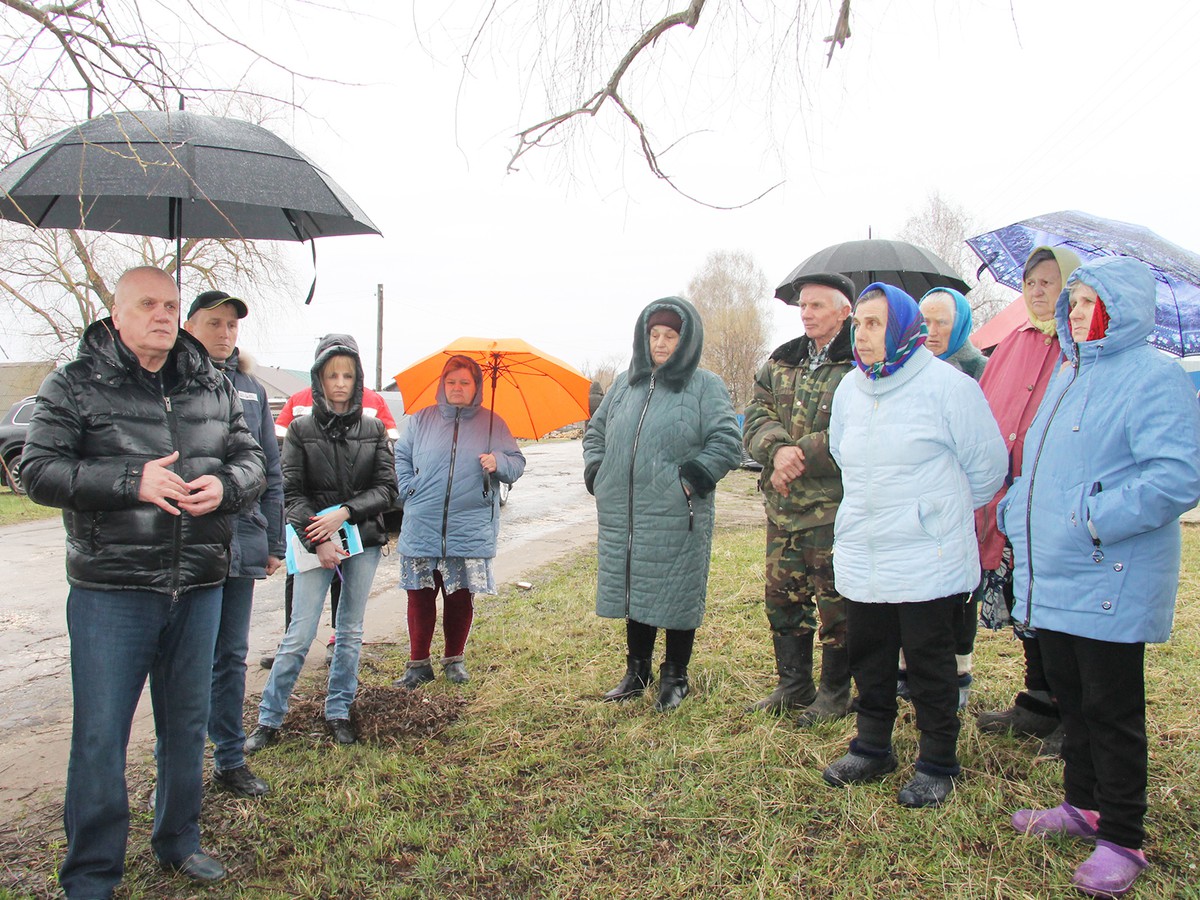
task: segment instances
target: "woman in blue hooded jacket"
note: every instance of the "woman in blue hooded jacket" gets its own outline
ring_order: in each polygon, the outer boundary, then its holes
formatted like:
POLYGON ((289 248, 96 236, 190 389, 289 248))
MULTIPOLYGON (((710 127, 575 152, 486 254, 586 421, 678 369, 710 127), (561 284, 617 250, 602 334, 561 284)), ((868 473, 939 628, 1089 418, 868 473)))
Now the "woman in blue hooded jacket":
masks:
POLYGON ((1063 747, 1065 802, 1051 809, 1017 811, 1012 826, 1022 833, 1060 833, 1096 841, 1095 851, 1076 871, 1072 884, 1094 897, 1124 894, 1147 864, 1142 853, 1147 776, 1144 673, 1145 643, 1167 641, 1172 624, 1181 552, 1180 515, 1200 501, 1200 414, 1184 371, 1147 343, 1154 321, 1156 282, 1144 263, 1117 256, 1085 264, 1075 271, 1056 303, 1059 340, 1067 360, 1049 386, 1024 442, 1025 467, 997 509, 997 523, 1014 546, 1014 619, 1036 630, 1049 683, 1058 701, 1065 732, 1063 747))
POLYGON ((440 590, 443 596, 444 654, 441 661, 446 679, 456 684, 470 680, 465 665, 465 648, 473 618, 473 594, 496 594, 492 565, 500 526, 498 484, 513 484, 524 472, 526 462, 503 418, 483 408, 483 375, 477 362, 458 354, 448 359, 440 378, 436 404, 413 414, 395 445, 395 468, 404 512, 398 546, 400 557, 400 588, 407 590, 410 655, 405 674, 396 684, 412 690, 435 678, 430 650, 436 619, 436 597, 440 590))

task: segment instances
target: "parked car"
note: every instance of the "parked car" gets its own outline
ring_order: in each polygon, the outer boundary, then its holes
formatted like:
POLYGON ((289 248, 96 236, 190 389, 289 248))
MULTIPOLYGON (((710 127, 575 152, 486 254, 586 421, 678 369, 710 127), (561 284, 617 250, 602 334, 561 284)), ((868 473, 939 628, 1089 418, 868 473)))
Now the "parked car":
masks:
POLYGON ((23 447, 28 426, 33 414, 36 396, 29 396, 12 405, 8 412, 0 422, 0 460, 3 464, 0 468, 0 483, 12 489, 14 493, 24 494, 20 481, 20 470, 23 447))

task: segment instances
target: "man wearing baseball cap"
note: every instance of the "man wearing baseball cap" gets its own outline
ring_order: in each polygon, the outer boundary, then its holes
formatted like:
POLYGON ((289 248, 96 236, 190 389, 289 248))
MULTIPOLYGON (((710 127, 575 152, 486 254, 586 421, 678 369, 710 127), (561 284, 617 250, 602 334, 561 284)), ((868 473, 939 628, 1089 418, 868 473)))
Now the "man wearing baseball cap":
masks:
POLYGON ((265 389, 250 373, 250 362, 239 354, 237 343, 240 321, 249 314, 246 302, 217 289, 200 293, 190 306, 184 329, 203 344, 214 367, 231 381, 242 403, 246 423, 263 450, 266 461, 266 489, 255 506, 236 517, 233 524, 229 574, 223 588, 221 617, 214 655, 208 735, 215 747, 213 782, 239 796, 256 797, 267 793, 270 787, 249 769, 243 753, 244 742, 243 709, 250 620, 255 580, 268 577, 280 567, 285 551, 283 524, 283 489, 279 451, 265 389))
POLYGON ((745 410, 744 445, 751 456, 764 466, 760 479, 767 513, 765 608, 772 634, 779 680, 772 694, 749 708, 780 714, 803 709, 796 723, 801 727, 847 715, 851 707, 845 604, 834 588, 832 557, 834 519, 842 494, 840 471, 829 452, 827 432, 834 391, 853 364, 849 316, 856 286, 844 275, 830 273, 804 276, 794 282, 795 299, 785 302, 798 307, 805 334, 776 348, 756 376, 753 398, 745 410), (819 691, 812 680, 814 637, 819 635, 822 650, 819 691))

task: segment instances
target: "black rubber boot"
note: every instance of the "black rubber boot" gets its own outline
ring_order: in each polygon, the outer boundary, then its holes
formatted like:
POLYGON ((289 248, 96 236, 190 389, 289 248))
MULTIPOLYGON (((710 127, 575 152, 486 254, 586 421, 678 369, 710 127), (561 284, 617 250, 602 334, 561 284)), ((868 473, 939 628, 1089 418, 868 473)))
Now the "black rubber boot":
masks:
POLYGON ((798 728, 806 728, 819 723, 834 721, 849 715, 853 706, 851 695, 851 677, 847 648, 824 646, 822 650, 822 660, 820 685, 814 702, 797 717, 796 724, 798 728))
POLYGON ((843 787, 854 784, 879 781, 897 768, 898 762, 890 747, 884 750, 866 745, 854 739, 851 743, 849 752, 826 768, 821 775, 826 783, 835 787, 843 787))
POLYGON ((642 695, 653 679, 651 659, 627 655, 627 668, 625 674, 616 687, 604 694, 603 698, 604 702, 622 702, 642 695))
POLYGON ((1049 737, 1061 724, 1057 706, 1034 697, 1022 690, 1016 697, 1013 706, 1006 710, 985 712, 978 716, 976 722, 979 731, 987 733, 1001 733, 1008 732, 1045 738, 1049 737))
POLYGON ((669 661, 664 661, 660 668, 660 684, 659 695, 654 708, 660 712, 670 711, 678 707, 689 692, 688 676, 686 667, 669 661))
POLYGON ((899 792, 897 798, 899 805, 910 808, 922 808, 932 806, 939 806, 947 800, 954 788, 954 780, 951 776, 930 773, 918 770, 910 781, 899 792))
POLYGON ((790 710, 804 709, 816 698, 816 689, 812 677, 813 647, 814 636, 811 631, 796 635, 783 635, 773 634, 774 651, 779 678, 777 686, 766 698, 747 707, 747 712, 764 711, 778 715, 790 710))

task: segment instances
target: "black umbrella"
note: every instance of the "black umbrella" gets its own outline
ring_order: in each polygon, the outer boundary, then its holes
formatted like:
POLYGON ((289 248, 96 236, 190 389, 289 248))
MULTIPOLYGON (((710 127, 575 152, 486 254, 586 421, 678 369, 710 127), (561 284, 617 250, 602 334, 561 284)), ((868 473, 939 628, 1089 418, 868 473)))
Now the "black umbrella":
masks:
POLYGON ((323 236, 380 233, 355 202, 317 165, 267 129, 245 121, 181 111, 112 112, 66 129, 36 145, 0 170, 0 217, 42 228, 74 228, 176 239, 178 249, 182 238, 253 239, 304 241, 323 236))
POLYGON ((793 283, 802 276, 826 273, 838 273, 849 277, 860 291, 873 282, 883 282, 900 287, 917 299, 934 287, 947 287, 966 292, 970 288, 943 259, 925 248, 897 240, 869 239, 841 243, 825 248, 806 259, 776 288, 775 296, 787 303, 796 304, 799 295, 793 283))

